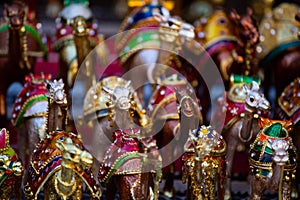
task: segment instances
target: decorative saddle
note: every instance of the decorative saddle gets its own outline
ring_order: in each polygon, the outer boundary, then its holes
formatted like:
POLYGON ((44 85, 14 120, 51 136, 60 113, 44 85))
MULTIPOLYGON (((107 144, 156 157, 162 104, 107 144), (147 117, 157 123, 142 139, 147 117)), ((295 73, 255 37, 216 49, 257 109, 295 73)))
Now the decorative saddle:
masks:
MULTIPOLYGON (((110 147, 106 154, 99 170, 98 177, 100 182, 104 187, 108 183, 113 175, 122 175, 137 174, 142 173, 143 159, 145 151, 145 145, 142 138, 140 129, 136 128, 131 129, 119 130, 114 132, 113 139, 113 143, 110 147)), ((150 147, 150 152, 152 147, 156 146, 156 143, 151 142, 146 146, 150 147)))
POLYGON ((45 82, 46 80, 50 81, 51 79, 51 75, 49 74, 46 75, 42 74, 30 74, 25 77, 25 82, 24 86, 22 90, 18 95, 14 104, 11 121, 14 126, 19 127, 21 124, 24 117, 45 116, 47 112, 48 99, 45 95, 47 91, 46 85, 45 82), (38 104, 42 105, 40 107, 39 105, 37 110, 35 105, 36 105, 38 104))
POLYGON ((139 7, 135 8, 125 19, 121 25, 119 30, 119 34, 116 41, 116 49, 119 51, 121 64, 125 63, 129 57, 138 51, 142 49, 148 48, 157 49, 160 47, 160 40, 158 31, 159 27, 159 22, 153 18, 153 13, 154 11, 158 12, 162 15, 167 12, 168 14, 168 10, 162 6, 150 3, 149 3, 139 7))
POLYGON ((286 87, 281 95, 278 99, 278 103, 280 107, 279 111, 278 109, 279 114, 282 119, 287 119, 292 120, 294 124, 298 123, 300 119, 300 94, 299 96, 300 90, 300 78, 298 78, 296 79, 286 87))
POLYGON ((256 77, 233 74, 233 75, 230 76, 230 80, 231 84, 229 91, 224 93, 224 95, 218 100, 218 104, 217 111, 221 111, 222 112, 217 112, 218 117, 220 113, 225 114, 225 117, 224 126, 219 124, 217 120, 217 116, 214 120, 214 124, 217 124, 217 126, 222 128, 220 130, 226 131, 228 129, 236 122, 242 117, 244 116, 245 108, 245 102, 246 94, 243 89, 243 85, 245 84, 250 85, 252 81, 257 81, 260 85, 260 80, 256 77))
POLYGON ((13 184, 16 180, 14 179, 17 177, 21 177, 23 174, 23 169, 21 161, 18 157, 14 150, 12 148, 9 143, 9 133, 4 127, 0 132, 0 187, 4 186, 5 185, 13 184))
POLYGON ((272 159, 274 151, 271 146, 271 141, 274 141, 276 139, 285 140, 289 143, 288 154, 289 158, 283 169, 285 173, 285 176, 289 176, 293 174, 286 172, 291 171, 295 171, 297 163, 296 162, 296 149, 289 134, 293 127, 292 121, 285 120, 287 121, 275 120, 270 120, 266 118, 261 118, 259 122, 260 122, 261 131, 260 131, 250 149, 249 154, 249 160, 251 171, 252 173, 261 175, 262 176, 268 176, 272 171, 272 167, 273 161, 272 159))
MULTIPOLYGON (((77 135, 73 133, 69 132, 61 131, 56 131, 51 133, 41 140, 34 152, 32 156, 30 165, 28 171, 28 176, 26 182, 24 191, 26 196, 37 197, 39 193, 48 179, 55 173, 61 170, 61 164, 62 152, 55 144, 56 140, 63 140, 69 137, 77 147, 85 150, 81 141, 77 135)), ((90 192, 95 196, 98 192, 95 186, 96 182, 92 176, 92 168, 84 168, 77 166, 74 171, 83 181, 87 186, 90 192)))
POLYGON ((113 143, 110 147, 105 156, 101 166, 99 170, 98 178, 101 184, 104 186, 110 181, 111 176, 118 174, 134 174, 141 173, 139 166, 140 161, 141 155, 139 151, 140 150, 138 138, 140 133, 140 129, 127 129, 125 130, 118 130, 114 132, 113 139, 113 143))

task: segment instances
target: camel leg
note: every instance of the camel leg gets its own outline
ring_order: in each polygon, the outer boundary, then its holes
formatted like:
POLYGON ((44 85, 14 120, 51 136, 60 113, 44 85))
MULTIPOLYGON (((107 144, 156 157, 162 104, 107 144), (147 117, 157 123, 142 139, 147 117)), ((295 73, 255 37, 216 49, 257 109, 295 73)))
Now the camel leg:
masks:
POLYGON ((291 181, 283 181, 282 186, 282 200, 289 200, 291 199, 291 195, 292 185, 291 181))
POLYGON ((228 141, 228 146, 226 155, 227 165, 226 170, 226 174, 227 178, 225 186, 225 199, 231 199, 231 178, 232 166, 235 152, 237 144, 234 140, 228 141))
POLYGON ((174 197, 175 193, 173 186, 174 180, 174 174, 175 168, 174 163, 172 163, 165 168, 166 172, 164 174, 165 180, 165 184, 163 190, 163 194, 168 197, 170 198, 174 197))
POLYGON ((44 188, 44 200, 56 200, 58 199, 58 195, 55 190, 54 185, 54 179, 52 176, 52 179, 48 180, 45 184, 43 188, 44 188))
POLYGON ((27 168, 29 163, 26 158, 26 150, 27 152, 26 143, 27 145, 26 139, 28 136, 27 137, 27 132, 23 129, 21 129, 18 133, 17 139, 18 145, 18 154, 19 158, 23 161, 25 170, 27 168))
POLYGON ((149 191, 150 187, 153 188, 153 192, 154 190, 154 186, 153 177, 151 173, 150 172, 148 173, 142 173, 141 176, 141 194, 143 197, 143 199, 150 199, 150 198, 149 194, 150 195, 149 191))
POLYGON ((187 181, 188 185, 187 183, 188 187, 187 185, 186 198, 188 200, 193 200, 194 198, 192 186, 192 182, 190 176, 188 178, 188 183, 187 181))
POLYGON ((253 200, 261 200, 264 192, 265 191, 267 182, 265 177, 256 178, 254 175, 250 175, 250 199, 253 200))
POLYGON ((220 172, 219 170, 218 174, 219 172, 218 177, 217 183, 218 187, 217 185, 218 191, 218 199, 220 200, 224 200, 225 192, 225 187, 224 189, 226 174, 226 165, 225 161, 223 164, 221 160, 219 160, 219 164, 221 165, 220 168, 220 172))
POLYGON ((76 185, 77 183, 76 189, 72 195, 71 196, 72 199, 75 200, 81 200, 82 198, 82 192, 83 194, 82 189, 82 185, 81 178, 77 177, 76 178, 76 185))
POLYGON ((139 184, 140 175, 136 174, 132 174, 134 175, 130 175, 118 176, 119 191, 120 195, 120 200, 127 200, 142 199, 140 198, 141 192, 139 191, 140 189, 140 182, 139 184))
POLYGON ((175 162, 175 157, 174 153, 177 147, 177 146, 167 144, 171 141, 174 140, 174 136, 178 137, 181 135, 178 135, 179 128, 176 129, 176 128, 178 124, 178 120, 168 120, 164 123, 166 123, 163 128, 162 132, 161 137, 157 138, 157 144, 159 148, 163 147, 162 158, 163 162, 163 166, 166 166, 164 175, 165 179, 165 184, 163 189, 163 193, 166 197, 170 198, 174 197, 176 192, 175 191, 173 184, 174 184, 175 162))
POLYGON ((108 200, 113 200, 115 199, 115 195, 117 190, 116 183, 116 181, 114 181, 116 178, 116 176, 112 177, 111 178, 111 179, 106 186, 105 199, 108 200))
POLYGON ((21 194, 22 177, 23 176, 18 176, 20 177, 15 177, 16 179, 14 186, 14 199, 17 200, 21 200, 22 195, 21 194))

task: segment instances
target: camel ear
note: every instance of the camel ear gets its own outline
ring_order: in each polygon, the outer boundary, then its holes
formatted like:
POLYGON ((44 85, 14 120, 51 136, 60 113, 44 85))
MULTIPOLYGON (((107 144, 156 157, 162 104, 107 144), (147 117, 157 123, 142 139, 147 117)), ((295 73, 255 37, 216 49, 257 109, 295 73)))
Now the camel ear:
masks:
POLYGON ((162 22, 166 22, 167 21, 166 17, 165 17, 158 12, 153 12, 153 16, 155 20, 161 23, 162 22))
POLYGON ((240 20, 240 16, 237 12, 236 9, 231 9, 230 14, 230 18, 234 20, 235 21, 239 21, 240 20))
POLYGON ((47 80, 45 80, 46 87, 49 91, 50 89, 52 86, 51 87, 51 82, 47 80))
POLYGON ((60 78, 58 82, 62 84, 64 84, 62 78, 60 78))
POLYGON ((259 91, 260 88, 259 87, 258 83, 254 81, 252 81, 251 90, 259 91))
POLYGON ((169 10, 164 7, 163 8, 162 6, 161 11, 163 15, 163 16, 168 17, 170 17, 170 13, 169 10))
POLYGON ((131 80, 128 80, 125 84, 124 88, 125 86, 125 88, 130 89, 131 84, 131 80))
POLYGON ((59 139, 55 141, 57 142, 55 143, 58 149, 60 149, 62 152, 65 148, 65 147, 62 140, 59 139))
POLYGON ((250 92, 250 90, 246 84, 244 84, 243 87, 243 92, 248 95, 250 92))
POLYGON ((247 7, 246 10, 247 15, 251 16, 253 14, 253 10, 249 7, 247 7))
POLYGON ((269 138, 270 139, 267 139, 270 145, 272 146, 272 145, 274 141, 275 140, 273 140, 269 138))

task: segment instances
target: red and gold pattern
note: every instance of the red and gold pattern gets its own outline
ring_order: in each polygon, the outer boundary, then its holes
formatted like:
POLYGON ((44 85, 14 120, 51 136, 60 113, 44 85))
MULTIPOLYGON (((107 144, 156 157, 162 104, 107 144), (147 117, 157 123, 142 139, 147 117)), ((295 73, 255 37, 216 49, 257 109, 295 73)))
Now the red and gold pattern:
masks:
POLYGON ((299 96, 300 90, 300 78, 298 78, 296 79, 286 87, 281 95, 278 99, 278 103, 280 107, 279 114, 282 118, 283 119, 289 119, 293 121, 295 125, 300 119, 300 94, 299 96))
POLYGON ((289 120, 271 120, 267 118, 260 118, 259 122, 261 129, 251 147, 249 154, 249 160, 250 164, 251 172, 255 174, 259 174, 263 176, 268 176, 272 169, 272 156, 274 152, 271 146, 270 141, 278 140, 278 139, 287 141, 290 146, 288 150, 289 159, 287 163, 283 167, 285 177, 288 177, 287 181, 290 177, 290 181, 295 171, 297 165, 296 160, 297 155, 296 153, 296 149, 292 141, 290 134, 293 128, 293 123, 289 120), (286 173, 291 172, 293 173, 286 173))
POLYGON ((195 199, 191 196, 195 197, 204 196, 204 199, 215 199, 215 189, 217 185, 218 189, 218 193, 223 193, 226 177, 226 160, 225 156, 227 147, 224 139, 214 130, 210 127, 201 126, 201 127, 193 131, 190 136, 185 145, 185 152, 182 157, 183 164, 183 174, 182 181, 188 183, 188 190, 187 199, 195 199), (218 185, 213 181, 219 180, 218 185), (206 173, 210 170, 210 174, 206 173))
POLYGON ((118 130, 114 132, 113 139, 113 143, 110 147, 105 156, 101 166, 99 170, 98 178, 101 184, 105 186, 113 175, 132 174, 136 174, 141 173, 141 169, 139 163, 141 164, 141 160, 142 154, 141 149, 138 144, 140 143, 139 138, 141 137, 140 133, 140 129, 132 129, 118 130), (129 163, 132 161, 135 163, 129 167, 124 167, 124 165, 129 163))
POLYGON ((171 81, 171 82, 166 79, 162 83, 152 96, 148 107, 150 112, 151 112, 151 118, 159 119, 163 120, 170 119, 179 119, 179 113, 176 100, 175 89, 176 88, 179 90, 187 87, 187 83, 183 80, 179 81, 171 81), (160 113, 161 108, 162 109, 164 110, 164 114, 160 113), (159 114, 159 116, 155 115, 159 114))
MULTIPOLYGON (((84 149, 82 143, 79 139, 78 136, 73 133, 69 132, 61 131, 57 131, 49 134, 45 139, 41 140, 37 147, 32 156, 31 163, 28 170, 28 177, 26 181, 25 189, 25 193, 32 193, 27 195, 31 196, 36 197, 41 190, 48 179, 61 169, 61 164, 62 152, 55 144, 56 140, 63 140, 66 138, 72 139, 73 143, 79 148, 84 149)), ((86 183, 91 193, 96 194, 98 193, 95 187, 95 181, 92 176, 91 168, 82 168, 77 165, 73 171, 86 183)))
MULTIPOLYGON (((47 90, 45 83, 46 80, 50 81, 51 79, 51 75, 49 74, 46 75, 42 73, 43 74, 31 74, 26 76, 25 78, 25 82, 24 86, 22 90, 19 94, 14 104, 11 121, 14 126, 19 127, 21 124, 24 117, 30 117, 32 113, 27 113, 28 110, 35 104, 41 101, 47 101, 47 96, 46 98, 45 94, 47 90)), ((43 116, 47 113, 45 111, 41 111, 38 113, 34 113, 35 116, 43 116)))
POLYGON ((0 199, 5 199, 8 197, 12 197, 13 194, 15 198, 18 198, 18 194, 21 186, 22 177, 23 173, 23 169, 21 161, 18 157, 14 150, 11 147, 9 143, 9 133, 4 127, 0 132, 0 160, 1 164, 0 169, 0 199), (18 188, 15 187, 20 187, 18 188))
MULTIPOLYGON (((72 32, 73 30, 71 24, 61 22, 56 24, 56 41, 54 44, 54 50, 56 51, 60 51, 60 49, 64 47, 74 43, 73 38, 72 32)), ((98 25, 95 23, 87 23, 87 25, 90 41, 90 42, 95 45, 92 46, 96 46, 99 42, 100 38, 98 38, 98 25)))

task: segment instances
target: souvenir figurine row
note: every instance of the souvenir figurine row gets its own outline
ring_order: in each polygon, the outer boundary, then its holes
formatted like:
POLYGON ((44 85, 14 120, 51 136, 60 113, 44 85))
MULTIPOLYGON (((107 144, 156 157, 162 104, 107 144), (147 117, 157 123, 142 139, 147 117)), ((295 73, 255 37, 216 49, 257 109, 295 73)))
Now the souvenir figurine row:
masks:
POLYGON ((37 58, 47 59, 49 49, 44 42, 40 23, 28 18, 25 3, 17 1, 4 6, 4 20, 0 25, 0 34, 8 44, 1 40, 0 79, 0 110, 1 118, 0 147, 0 199, 20 199, 23 192, 26 199, 39 199, 42 191, 45 199, 82 199, 85 192, 93 199, 115 199, 117 192, 120 199, 158 199, 160 194, 172 198, 176 193, 174 187, 176 160, 181 159, 180 173, 183 183, 187 183, 186 199, 232 199, 231 183, 236 152, 240 151, 248 156, 250 199, 262 199, 265 190, 278 192, 278 199, 298 198, 300 139, 298 135, 300 114, 299 91, 300 80, 299 69, 300 42, 298 35, 300 24, 299 6, 291 3, 274 4, 271 10, 271 1, 266 3, 265 15, 258 26, 252 9, 248 8, 242 16, 234 10, 228 13, 222 8, 223 0, 210 5, 206 0, 202 4, 209 11, 202 14, 195 27, 176 16, 172 16, 163 1, 154 0, 145 2, 131 10, 122 23, 115 41, 115 49, 118 54, 118 61, 123 70, 123 77, 113 74, 97 77, 99 66, 108 65, 110 52, 99 32, 87 0, 79 1, 64 1, 64 6, 56 22, 56 41, 51 45, 59 55, 59 79, 45 72, 35 73, 34 68, 37 58), (12 82, 24 80, 24 86, 15 99, 10 120, 15 129, 11 129, 6 120, 6 93, 12 82), (214 106, 211 95, 215 85, 222 85, 222 95, 214 106), (13 130, 17 130, 17 154, 13 149, 9 139, 13 130), (79 116, 75 116, 78 98, 83 101, 79 116), (269 92, 275 87, 275 103, 270 102, 269 92), (160 186, 162 179, 166 180, 161 191, 160 186), (83 92, 78 90, 78 85, 82 86, 83 92))

